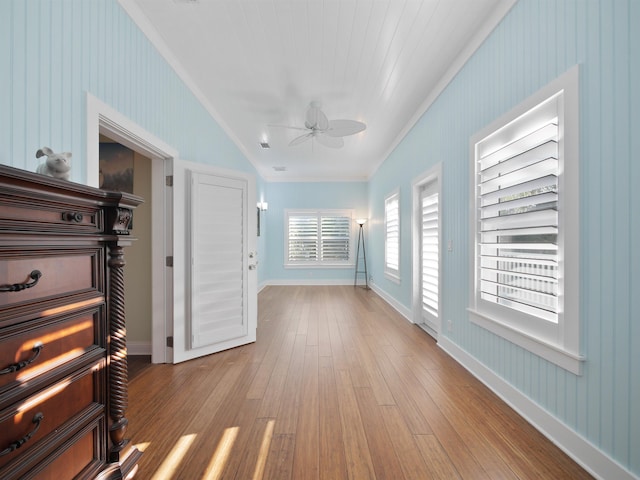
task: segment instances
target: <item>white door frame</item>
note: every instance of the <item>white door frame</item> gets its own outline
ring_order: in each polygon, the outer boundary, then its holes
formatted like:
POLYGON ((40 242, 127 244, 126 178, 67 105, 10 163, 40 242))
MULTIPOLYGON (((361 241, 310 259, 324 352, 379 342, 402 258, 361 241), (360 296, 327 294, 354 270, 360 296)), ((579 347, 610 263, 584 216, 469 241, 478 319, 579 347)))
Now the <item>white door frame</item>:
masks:
POLYGON ((87 122, 86 141, 87 174, 86 181, 87 185, 98 187, 99 179, 99 134, 101 133, 129 148, 150 158, 152 171, 152 257, 152 330, 151 353, 153 363, 165 363, 171 361, 170 350, 166 345, 166 339, 169 335, 168 326, 173 324, 173 278, 171 269, 166 267, 166 258, 173 251, 172 238, 172 206, 171 189, 166 187, 165 177, 173 173, 173 163, 178 157, 178 151, 153 135, 111 107, 87 92, 86 99, 87 122))
POLYGON ((421 192, 424 185, 436 182, 439 196, 440 213, 442 209, 442 164, 441 162, 416 177, 412 181, 412 304, 412 321, 423 328, 437 340, 442 328, 442 241, 441 214, 439 220, 439 253, 438 270, 439 286, 438 297, 439 312, 435 331, 426 327, 422 318, 422 282, 421 275, 422 269, 421 262, 422 258, 421 249, 422 221, 421 192))

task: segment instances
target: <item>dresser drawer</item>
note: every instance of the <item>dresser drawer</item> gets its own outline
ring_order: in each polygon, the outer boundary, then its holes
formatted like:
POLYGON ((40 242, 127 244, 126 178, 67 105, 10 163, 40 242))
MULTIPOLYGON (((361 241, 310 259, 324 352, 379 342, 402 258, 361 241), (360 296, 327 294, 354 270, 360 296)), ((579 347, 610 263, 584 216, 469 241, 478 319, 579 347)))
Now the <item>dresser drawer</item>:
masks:
POLYGON ((78 293, 95 291, 104 292, 102 269, 103 260, 101 248, 55 249, 36 249, 15 251, 4 248, 0 250, 0 321, 4 310, 27 304, 33 304, 40 301, 78 293))
POLYGON ((0 458, 0 469, 19 455, 28 456, 31 449, 37 450, 39 446, 38 442, 51 434, 55 434, 60 430, 69 429, 72 419, 82 417, 82 411, 95 410, 96 404, 103 403, 99 397, 100 391, 95 387, 99 384, 94 376, 102 374, 99 368, 104 366, 104 361, 94 364, 94 368, 87 368, 80 372, 62 379, 47 388, 42 390, 7 408, 0 412, 0 452, 4 453, 0 458), (19 448, 15 448, 16 444, 21 444, 19 448))
MULTIPOLYGON (((102 332, 104 324, 104 308, 103 299, 95 298, 88 308, 60 317, 55 316, 17 325, 0 330, 0 395, 7 397, 9 390, 32 383, 38 377, 60 366, 79 358, 90 350, 100 348, 104 349, 106 341, 102 332)), ((0 402, 1 409, 4 402, 0 402)))
POLYGON ((105 434, 105 420, 104 414, 92 421, 89 425, 78 432, 48 457, 39 458, 35 455, 27 461, 13 468, 9 467, 4 473, 0 468, 0 477, 4 480, 26 480, 30 479, 45 480, 61 480, 81 478, 95 478, 96 474, 105 463, 106 459, 100 448, 101 439, 105 434))
POLYGON ((19 196, 4 195, 0 200, 0 221, 3 229, 11 230, 62 233, 98 233, 102 231, 104 222, 102 215, 102 210, 94 206, 84 206, 51 201, 51 199, 43 200, 36 198, 26 198, 19 196))

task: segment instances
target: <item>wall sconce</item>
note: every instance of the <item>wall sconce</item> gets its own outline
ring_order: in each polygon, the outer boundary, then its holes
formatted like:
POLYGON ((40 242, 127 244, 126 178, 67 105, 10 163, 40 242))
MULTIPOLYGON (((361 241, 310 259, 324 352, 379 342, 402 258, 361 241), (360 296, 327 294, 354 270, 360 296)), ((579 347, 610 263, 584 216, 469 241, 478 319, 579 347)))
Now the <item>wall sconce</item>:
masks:
POLYGON ((268 203, 266 202, 258 202, 257 204, 257 208, 261 211, 267 211, 268 209, 268 203))

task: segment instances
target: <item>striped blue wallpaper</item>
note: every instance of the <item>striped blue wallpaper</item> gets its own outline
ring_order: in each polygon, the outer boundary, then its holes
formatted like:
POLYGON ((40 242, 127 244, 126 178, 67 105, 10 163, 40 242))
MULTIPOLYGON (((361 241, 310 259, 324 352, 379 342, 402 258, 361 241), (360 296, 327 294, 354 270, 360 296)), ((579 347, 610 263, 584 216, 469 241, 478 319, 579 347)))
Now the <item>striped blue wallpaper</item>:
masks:
POLYGON ((40 162, 34 157, 38 147, 49 146, 55 151, 69 151, 73 153, 72 180, 86 182, 85 91, 90 93, 179 151, 181 159, 252 172, 253 167, 115 0, 0 0, 0 127, 0 163, 33 171, 40 162))
POLYGON ((444 335, 636 475, 640 475, 640 292, 640 215, 640 167, 637 154, 640 150, 640 2, 636 0, 520 0, 378 171, 370 183, 370 208, 375 221, 370 243, 373 273, 380 287, 409 309, 411 305, 411 239, 410 235, 411 179, 438 162, 443 162, 443 239, 453 241, 453 252, 444 252, 443 318, 453 321, 453 331, 444 335), (580 304, 584 353, 587 359, 583 376, 577 377, 470 323, 463 298, 468 298, 469 137, 577 63, 581 65, 580 104, 581 271, 580 304), (399 185, 402 198, 402 285, 396 285, 383 279, 383 238, 381 226, 384 196, 399 185))

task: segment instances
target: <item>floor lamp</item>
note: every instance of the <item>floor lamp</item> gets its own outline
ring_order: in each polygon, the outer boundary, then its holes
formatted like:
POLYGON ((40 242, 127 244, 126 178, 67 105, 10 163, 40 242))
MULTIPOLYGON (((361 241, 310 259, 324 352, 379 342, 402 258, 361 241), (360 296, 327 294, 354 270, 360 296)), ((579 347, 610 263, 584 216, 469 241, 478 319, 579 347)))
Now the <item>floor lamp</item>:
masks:
POLYGON ((366 223, 366 219, 358 219, 355 221, 359 224, 358 244, 357 242, 356 264, 355 269, 354 288, 357 284, 357 278, 359 273, 364 273, 365 277, 365 283, 364 288, 369 290, 368 282, 368 278, 366 258, 365 241, 363 229, 364 224, 366 223), (360 256, 360 247, 362 244, 363 262, 364 266, 364 270, 359 270, 360 256))

